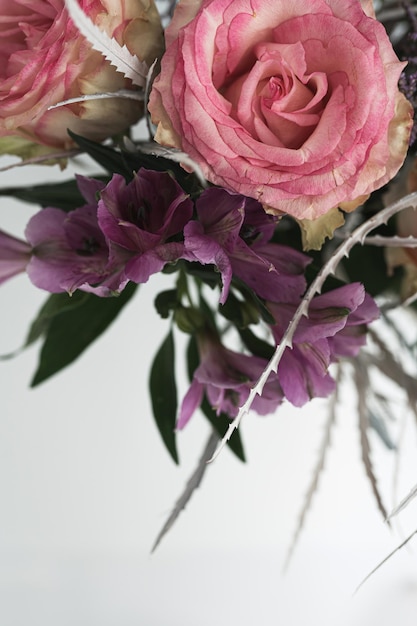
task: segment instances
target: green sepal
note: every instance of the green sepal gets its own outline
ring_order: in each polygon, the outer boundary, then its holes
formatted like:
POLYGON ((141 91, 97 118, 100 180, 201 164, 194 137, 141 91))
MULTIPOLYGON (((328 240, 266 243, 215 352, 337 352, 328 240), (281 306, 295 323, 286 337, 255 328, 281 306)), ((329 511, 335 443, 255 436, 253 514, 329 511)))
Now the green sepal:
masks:
POLYGON ((163 441, 174 462, 178 464, 179 460, 176 445, 176 433, 175 428, 177 412, 177 393, 175 377, 175 353, 173 333, 171 329, 155 356, 151 369, 149 383, 152 406, 155 421, 163 441))
POLYGON ((207 320, 203 313, 199 310, 193 307, 185 307, 181 305, 177 307, 174 313, 174 320, 179 329, 183 332, 189 334, 193 334, 201 330, 207 326, 207 320))
POLYGON ((32 387, 36 386, 61 370, 77 359, 86 348, 103 333, 120 312, 134 294, 137 286, 131 283, 116 297, 101 298, 93 294, 77 291, 71 296, 64 294, 52 296, 42 308, 38 316, 31 327, 27 341, 32 342, 41 335, 46 335, 40 354, 40 358, 37 370, 31 382, 32 387))

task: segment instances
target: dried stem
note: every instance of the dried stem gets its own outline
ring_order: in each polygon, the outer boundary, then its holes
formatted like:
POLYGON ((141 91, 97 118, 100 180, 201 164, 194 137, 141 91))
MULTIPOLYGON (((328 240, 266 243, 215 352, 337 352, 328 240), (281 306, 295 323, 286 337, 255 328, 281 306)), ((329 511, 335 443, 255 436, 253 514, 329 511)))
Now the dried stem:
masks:
POLYGON ((353 595, 355 595, 370 577, 383 565, 398 551, 404 547, 413 537, 413 536, 417 534, 417 529, 410 535, 398 546, 378 564, 361 582, 357 587, 353 595))
POLYGON ((336 419, 336 411, 338 400, 338 392, 341 375, 341 368, 339 364, 337 372, 337 382, 336 389, 330 399, 329 404, 328 416, 324 427, 324 431, 317 462, 313 472, 312 478, 305 497, 303 506, 299 515, 297 526, 295 530, 291 544, 288 550, 284 565, 284 572, 288 568, 294 551, 296 546, 308 512, 310 510, 313 497, 317 490, 320 478, 325 465, 326 454, 331 442, 331 432, 336 419))
POLYGON ((367 403, 367 394, 369 387, 369 382, 367 369, 362 360, 358 358, 353 361, 355 379, 358 405, 358 412, 360 437, 362 460, 369 480, 379 509, 385 521, 387 521, 387 511, 382 500, 372 462, 370 445, 368 435, 369 425, 369 413, 367 403))
POLYGON ((174 507, 167 520, 158 535, 153 545, 151 552, 154 552, 164 536, 167 534, 172 527, 179 516, 182 510, 184 510, 194 492, 200 485, 208 466, 207 462, 211 457, 217 445, 219 438, 217 434, 213 432, 209 438, 196 468, 188 480, 185 488, 175 503, 174 507))
POLYGON ((369 245, 379 246, 386 247, 408 247, 412 248, 417 247, 417 238, 410 237, 400 237, 396 236, 392 237, 386 237, 377 235, 377 236, 366 237, 363 243, 369 245))
POLYGON ((58 152, 45 154, 20 161, 4 167, 0 168, 0 173, 7 171, 16 167, 21 167, 27 165, 35 165, 45 163, 49 161, 57 161, 67 159, 82 154, 82 151, 77 149, 72 149, 58 152))
POLYGON ((91 94, 87 94, 62 101, 48 107, 48 111, 68 105, 83 102, 102 99, 120 98, 125 99, 131 99, 140 101, 144 101, 144 95, 143 91, 136 91, 124 89, 116 92, 106 92, 91 94))

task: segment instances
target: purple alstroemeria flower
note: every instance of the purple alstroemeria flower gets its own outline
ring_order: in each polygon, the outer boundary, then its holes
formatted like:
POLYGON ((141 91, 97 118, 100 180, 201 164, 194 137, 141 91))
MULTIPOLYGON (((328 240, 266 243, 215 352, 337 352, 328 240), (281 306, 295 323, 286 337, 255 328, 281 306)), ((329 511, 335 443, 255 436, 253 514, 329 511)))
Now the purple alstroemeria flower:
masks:
POLYGON ((66 291, 70 293, 77 289, 92 292, 100 296, 106 296, 122 290, 129 280, 139 283, 147 281, 150 275, 161 270, 167 262, 173 262, 183 256, 184 248, 182 241, 166 241, 176 237, 181 240, 183 227, 192 217, 193 203, 169 174, 141 169, 130 183, 126 183, 123 177, 115 174, 108 184, 81 176, 77 176, 77 184, 87 204, 68 213, 57 208, 45 208, 30 219, 25 231, 27 243, 5 234, 0 235, 0 279, 4 280, 25 269, 33 283, 38 287, 53 293, 66 291))
POLYGON ((16 275, 25 271, 30 260, 32 251, 31 247, 28 243, 9 234, 3 231, 0 231, 0 284, 16 275))
POLYGON ((214 264, 220 272, 222 278, 221 305, 226 301, 233 274, 241 279, 261 297, 276 301, 297 301, 305 288, 304 270, 310 259, 301 253, 286 246, 268 243, 273 234, 276 224, 276 218, 266 214, 260 203, 252 199, 218 188, 211 188, 204 191, 196 202, 197 220, 188 223, 184 230, 184 244, 190 260, 194 260, 204 264, 214 264))
POLYGON ((115 291, 120 291, 128 281, 123 275, 123 264, 119 258, 118 266, 109 262, 109 249, 104 236, 99 227, 97 219, 97 202, 96 195, 105 185, 100 181, 78 176, 77 184, 88 204, 69 212, 54 208, 46 208, 34 215, 29 221, 25 230, 26 242, 2 232, 0 234, 0 283, 25 269, 31 281, 38 287, 53 293, 66 292, 71 293, 77 289, 93 292, 101 296, 106 296, 115 291))
POLYGON ((55 208, 48 208, 35 215, 30 221, 26 229, 26 237, 32 245, 32 257, 26 269, 29 277, 33 284, 52 293, 67 292, 71 294, 77 289, 92 292, 100 296, 106 296, 122 290, 127 282, 123 274, 123 266, 109 266, 109 250, 103 234, 98 227, 96 214, 94 210, 88 207, 82 207, 68 213, 55 208))
MULTIPOLYGON (((229 350, 220 343, 219 339, 210 332, 206 332, 197 334, 197 340, 200 358, 200 364, 194 373, 192 382, 182 402, 176 428, 182 429, 188 422, 195 411, 201 404, 205 392, 208 401, 217 414, 224 413, 231 418, 236 416, 240 407, 247 399, 250 391, 267 365, 267 361, 259 357, 239 353, 229 350)), ((252 406, 253 410, 259 414, 264 415, 274 412, 283 399, 283 392, 275 375, 269 379, 264 387, 262 396, 256 396, 252 406)))
MULTIPOLYGON (((286 398, 296 406, 301 406, 314 397, 327 397, 334 389, 336 384, 328 372, 329 365, 340 357, 356 354, 363 342, 362 338, 363 326, 378 318, 378 311, 374 301, 366 294, 362 284, 353 283, 336 289, 314 298, 310 305, 308 318, 303 317, 294 334, 292 349, 286 348, 278 368, 278 377, 286 398), (350 329, 355 329, 353 333, 350 329), (360 334, 356 331, 360 329, 360 334)), ((280 342, 295 311, 295 305, 267 303, 277 323, 271 327, 276 343, 280 342)))
POLYGON ((95 293, 100 296, 106 296, 123 289, 128 281, 123 273, 124 263, 120 257, 116 263, 109 262, 109 246, 99 226, 97 218, 97 195, 104 187, 106 183, 77 175, 77 184, 88 204, 69 212, 54 208, 45 208, 30 219, 25 231, 25 236, 32 249, 32 257, 26 269, 30 279, 36 286, 53 293, 66 292, 71 293, 78 289, 95 293))
POLYGON ((98 207, 98 219, 100 227, 110 245, 111 254, 110 258, 116 262, 122 250, 129 257, 125 267, 125 274, 127 278, 137 283, 147 282, 151 274, 161 271, 166 263, 173 262, 184 257, 184 245, 181 241, 169 240, 180 236, 186 223, 191 219, 193 211, 193 203, 185 192, 169 174, 142 169, 134 177, 132 181, 127 184, 122 176, 115 174, 112 179, 102 191, 98 207))

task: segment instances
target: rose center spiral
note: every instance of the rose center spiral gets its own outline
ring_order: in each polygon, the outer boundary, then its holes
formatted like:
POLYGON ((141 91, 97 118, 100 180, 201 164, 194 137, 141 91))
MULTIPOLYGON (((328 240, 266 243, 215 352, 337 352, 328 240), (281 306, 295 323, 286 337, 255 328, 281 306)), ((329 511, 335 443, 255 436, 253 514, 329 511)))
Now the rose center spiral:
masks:
POLYGON ((256 139, 266 144, 294 149, 300 148, 317 126, 329 96, 327 76, 322 72, 307 73, 301 44, 286 45, 270 43, 257 47, 255 60, 251 68, 233 81, 221 93, 232 105, 232 116, 256 139))

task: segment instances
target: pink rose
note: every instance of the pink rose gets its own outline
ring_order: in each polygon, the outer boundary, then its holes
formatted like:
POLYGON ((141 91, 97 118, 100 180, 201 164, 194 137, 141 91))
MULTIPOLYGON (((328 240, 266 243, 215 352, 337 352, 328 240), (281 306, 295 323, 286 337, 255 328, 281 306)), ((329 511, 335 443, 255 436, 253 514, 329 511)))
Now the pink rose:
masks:
MULTIPOLYGON (((132 88, 132 84, 95 50, 80 33, 68 16, 63 0, 0 0, 0 35, 1 39, 0 60, 0 152, 11 152, 26 156, 31 153, 32 142, 57 150, 73 146, 66 129, 95 140, 100 140, 123 131, 141 116, 144 107, 137 101, 117 98, 73 104, 47 111, 49 106, 64 100, 86 94, 109 92, 132 88)), ((130 51, 149 64, 163 52, 162 29, 158 12, 152 0, 80 0, 80 6, 93 22, 122 45, 126 44, 130 51)))
POLYGON ((350 210, 359 205, 362 198, 389 181, 399 169, 406 154, 411 123, 411 107, 396 86, 404 64, 399 62, 383 27, 374 17, 371 0, 266 0, 181 0, 166 33, 166 49, 160 75, 154 83, 149 106, 154 122, 158 124, 156 139, 160 143, 177 147, 188 153, 200 166, 209 181, 260 200, 269 212, 290 214, 299 219, 314 219, 338 205, 350 210))

